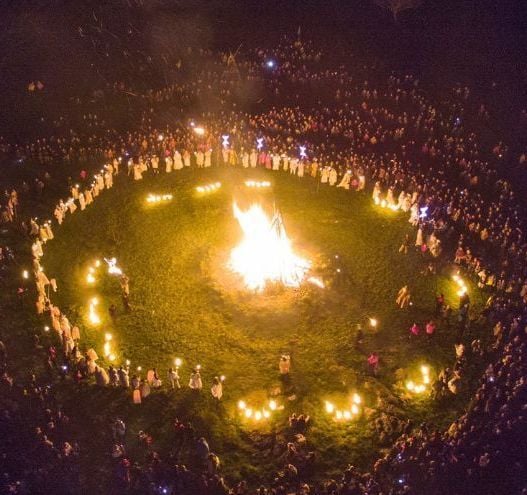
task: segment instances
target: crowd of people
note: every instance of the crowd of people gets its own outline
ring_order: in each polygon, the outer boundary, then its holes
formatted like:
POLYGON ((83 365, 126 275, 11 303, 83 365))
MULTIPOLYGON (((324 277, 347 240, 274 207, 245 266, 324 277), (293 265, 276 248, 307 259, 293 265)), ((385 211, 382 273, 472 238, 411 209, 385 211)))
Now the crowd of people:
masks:
MULTIPOLYGON (((511 183, 503 175, 504 164, 510 159, 506 143, 499 141, 487 150, 478 137, 477 128, 489 119, 484 105, 472 99, 469 88, 456 88, 440 105, 433 102, 413 75, 387 75, 375 67, 330 66, 321 51, 300 40, 285 40, 273 52, 258 50, 215 58, 211 52, 195 53, 196 75, 188 82, 145 91, 127 87, 138 98, 136 122, 124 131, 112 127, 111 108, 91 109, 78 124, 72 114, 57 119, 52 134, 22 145, 0 140, 0 150, 6 159, 42 165, 36 176, 11 185, 2 199, 2 223, 19 227, 31 241, 31 249, 37 312, 47 319, 64 351, 59 359, 54 346, 43 347, 37 334, 34 347, 47 356, 47 374, 14 385, 6 349, 3 345, 2 384, 5 391, 1 428, 14 445, 13 424, 26 431, 29 423, 36 433, 12 449, 19 454, 22 444, 40 453, 29 462, 6 452, 9 462, 2 483, 13 493, 27 493, 56 469, 68 474, 53 482, 74 493, 78 477, 77 460, 81 448, 68 436, 68 419, 52 398, 55 380, 93 380, 99 385, 120 384, 140 391, 141 398, 148 396, 150 384, 162 382, 155 372, 150 381, 128 379, 126 368, 98 367, 93 351, 80 352, 81 331, 52 303, 56 282, 46 276, 39 263, 44 244, 53 238, 52 221, 38 221, 22 202, 39 203, 39 211, 52 211, 58 226, 70 215, 87 208, 103 190, 111 188, 117 173, 140 181, 144 174, 168 174, 184 168, 229 167, 264 168, 319 182, 321 187, 337 187, 354 192, 367 191, 377 205, 406 212, 417 233, 414 247, 425 255, 425 272, 433 273, 440 266, 453 262, 465 278, 472 278, 489 296, 483 317, 494 330, 488 345, 472 341, 466 352, 461 330, 454 367, 444 370, 432 390, 437 400, 459 390, 467 359, 482 358, 489 364, 465 413, 443 433, 423 424, 418 427, 386 419, 377 426, 388 437, 398 436, 386 454, 366 474, 350 466, 339 479, 312 484, 314 453, 308 449, 309 419, 293 417, 276 452, 283 457, 283 468, 271 483, 256 489, 243 482, 230 488, 221 475, 220 459, 190 425, 175 421, 175 444, 195 452, 196 462, 190 470, 171 456, 163 457, 154 449, 155 440, 142 431, 141 441, 146 453, 144 462, 133 461, 128 454, 125 421, 115 420, 112 452, 117 490, 134 493, 215 494, 350 494, 473 493, 492 485, 491 493, 520 493, 526 475, 522 437, 526 432, 526 341, 527 253, 522 206, 511 183), (257 110, 242 110, 248 88, 265 96, 257 110), (53 199, 41 196, 52 181, 60 194, 53 199), (66 172, 67 188, 54 170, 57 161, 66 172), (165 107, 178 107, 171 115, 167 126, 165 107), (210 110, 196 112, 205 103, 210 110)), ((0 262, 7 273, 22 254, 2 244, 0 262)), ((460 329, 470 324, 469 305, 461 301, 457 316, 460 329)), ((397 303, 403 309, 411 303, 411 285, 397 295, 397 303)), ((166 378, 173 388, 180 385, 176 369, 166 378)), ((431 321, 425 323, 425 334, 434 335, 436 325, 431 321)), ((201 378, 193 375, 189 387, 201 389, 201 378)), ((437 318, 452 309, 439 301, 437 318)), ((406 238, 399 250, 402 257, 412 245, 406 238)), ((122 84, 111 87, 117 101, 122 93, 122 84)), ((379 364, 373 355, 367 360, 372 368, 379 364)), ((415 337, 420 331, 417 323, 409 331, 415 337)), ((216 381, 211 392, 221 399, 216 381)))

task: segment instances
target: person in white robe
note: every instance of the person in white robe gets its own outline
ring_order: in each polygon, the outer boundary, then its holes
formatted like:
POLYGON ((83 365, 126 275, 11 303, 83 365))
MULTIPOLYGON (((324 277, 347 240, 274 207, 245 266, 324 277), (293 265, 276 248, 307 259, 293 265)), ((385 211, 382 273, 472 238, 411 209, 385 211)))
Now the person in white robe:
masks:
POLYGON ((298 164, 298 169, 297 176, 299 177, 303 177, 304 175, 305 164, 304 161, 299 161, 298 164))
POLYGON ((246 151, 242 151, 242 167, 244 168, 248 168, 249 166, 249 155, 246 151))
POLYGON ((278 153, 274 153, 272 156, 272 170, 276 171, 279 170, 280 166, 280 156, 278 153))
POLYGON ((323 167, 322 171, 321 169, 321 174, 320 179, 321 183, 325 184, 328 182, 329 176, 329 167, 323 167))
POLYGON ((221 400, 223 393, 223 389, 222 382, 219 377, 214 377, 213 382, 211 389, 211 393, 214 398, 218 400, 221 400))
POLYGON ((289 170, 289 162, 290 162, 289 158, 287 154, 283 153, 281 156, 281 158, 283 165, 283 171, 286 172, 289 170))
POLYGON ((39 315, 43 314, 45 310, 45 298, 43 295, 39 294, 37 299, 36 306, 36 310, 39 315))
POLYGON ((106 189, 111 189, 109 188, 113 187, 113 175, 108 171, 106 171, 104 175, 104 181, 106 189))
POLYGON ((434 233, 432 233, 429 239, 429 248, 431 253, 433 257, 437 258, 440 255, 441 251, 441 241, 436 237, 434 233))
POLYGON ((336 169, 332 167, 330 168, 329 177, 329 185, 331 186, 335 186, 336 183, 338 178, 336 169))
POLYGON ((98 174, 97 173, 96 179, 98 187, 100 191, 104 190, 105 185, 104 182, 104 178, 102 173, 98 174))
POLYGON ((55 208, 54 212, 54 216, 56 219, 59 225, 61 225, 63 221, 63 217, 64 217, 62 208, 58 205, 55 208))
POLYGON ((202 381, 199 369, 195 369, 193 373, 191 374, 189 382, 189 387, 194 390, 198 390, 198 391, 202 389, 202 381))
POLYGON ((365 189, 366 181, 365 175, 361 173, 361 174, 358 175, 358 180, 359 184, 357 190, 360 191, 365 189))
POLYGON ((120 386, 121 386, 125 388, 129 388, 130 386, 129 374, 127 370, 121 367, 120 367, 118 371, 119 380, 120 386))
POLYGON ((403 209, 402 208, 406 195, 407 194, 403 191, 402 190, 398 197, 397 206, 399 209, 403 209))
POLYGON ((178 150, 175 150, 174 155, 173 161, 174 163, 174 168, 175 170, 179 170, 183 169, 184 166, 181 154, 178 150))
POLYGON ((80 341, 80 330, 78 326, 76 325, 74 325, 71 330, 71 335, 73 340, 77 342, 80 341))
POLYGON ((48 221, 44 223, 44 227, 46 231, 48 239, 49 240, 50 240, 54 239, 54 235, 51 226, 50 221, 48 221))
POLYGON ((196 164, 198 168, 203 168, 204 164, 204 154, 201 150, 194 153, 194 154, 196 158, 196 164))
POLYGON ((290 170, 289 168, 290 174, 295 175, 297 174, 297 171, 299 162, 297 158, 292 158, 290 161, 290 170))
POLYGON ((66 204, 71 214, 72 214, 76 211, 77 207, 73 198, 69 198, 66 204))
POLYGON ((151 164, 153 172, 156 176, 159 172, 159 158, 158 156, 154 154, 151 158, 151 164))
POLYGON ((171 173, 172 171, 173 164, 173 160, 171 156, 166 156, 165 159, 165 172, 167 173, 171 173))
POLYGON ((207 168, 211 167, 212 163, 212 149, 209 149, 205 152, 204 157, 204 167, 207 168))
POLYGON ((76 200, 77 199, 78 199, 79 186, 77 185, 75 185, 70 188, 71 197, 76 200))
POLYGON ((33 257, 37 259, 37 260, 43 256, 42 244, 41 244, 40 240, 37 239, 32 245, 32 253, 33 257))
POLYGON ((71 326, 69 321, 66 315, 62 314, 60 317, 60 323, 61 331, 63 335, 66 335, 66 337, 71 337, 71 326))
POLYGON ((118 158, 114 158, 112 163, 113 165, 114 173, 116 176, 119 172, 119 167, 121 159, 122 158, 116 159, 118 158))
POLYGON ((168 381, 170 384, 172 389, 179 389, 181 388, 180 381, 180 377, 178 372, 178 368, 176 367, 175 371, 173 368, 169 368, 168 375, 168 381))
POLYGON ((97 366, 95 366, 95 371, 94 369, 96 384, 99 386, 107 386, 109 383, 109 378, 108 374, 104 368, 97 366))
POLYGON ((404 211, 402 212, 407 212, 410 210, 411 206, 411 195, 409 194, 405 194, 404 200, 403 200, 401 208, 404 211))
POLYGON ((148 168, 147 163, 143 158, 141 155, 139 158, 139 163, 141 170, 142 173, 146 172, 148 168))
POLYGON ((391 206, 395 204, 394 196, 392 187, 389 187, 387 193, 386 197, 386 201, 389 206, 391 206))
POLYGON ((84 194, 81 192, 79 195, 79 200, 80 210, 83 211, 84 211, 86 206, 86 202, 84 194))
POLYGON ((228 165, 229 161, 229 149, 225 147, 223 147, 221 152, 222 156, 222 162, 224 166, 228 165))
POLYGON ((63 341, 63 347, 65 355, 69 356, 75 346, 73 339, 64 334, 62 335, 63 341))
POLYGON ((347 170, 345 174, 343 176, 340 182, 337 187, 341 187, 347 190, 349 190, 351 178, 351 171, 349 170, 347 170))
POLYGON ((92 191, 90 189, 86 189, 84 194, 85 194, 86 205, 90 205, 93 201, 92 191))
POLYGON ((185 167, 190 167, 191 165, 191 155, 189 151, 188 150, 184 150, 183 155, 183 162, 185 167))
POLYGON ((420 249, 423 244, 423 232, 421 228, 419 228, 417 232, 415 243, 415 246, 420 249))
POLYGON ((41 269, 35 274, 36 283, 44 287, 50 284, 50 282, 48 278, 44 272, 41 267, 41 269))
POLYGON ((143 178, 142 173, 143 175, 143 170, 141 164, 135 164, 134 167, 134 180, 142 180, 143 178))
POLYGON ((413 227, 417 226, 419 222, 419 212, 417 203, 413 203, 410 209, 410 215, 409 222, 413 227))
POLYGON ((45 225, 41 225, 39 229, 39 237, 42 243, 43 241, 44 245, 46 243, 48 239, 47 232, 44 226, 45 225))
POLYGON ((127 175, 130 176, 133 174, 134 163, 132 158, 129 158, 127 162, 127 171, 128 169, 127 175))
POLYGON ((140 393, 142 399, 144 399, 150 395, 151 391, 150 385, 145 381, 141 381, 143 382, 139 385, 139 389, 140 393))
POLYGON ((378 182, 376 182, 373 189, 372 196, 373 200, 376 205, 380 204, 381 188, 380 183, 378 182))
POLYGON ((37 222, 32 218, 30 220, 30 236, 35 237, 39 235, 39 226, 37 222))
MULTIPOLYGON (((92 192, 93 198, 96 198, 99 194, 99 188, 98 183, 99 182, 95 181, 94 182, 92 185, 92 192)), ((132 170, 133 172, 133 167, 132 170)))
POLYGON ((250 155, 250 167, 252 168, 256 168, 257 164, 258 156, 256 150, 252 149, 250 155))

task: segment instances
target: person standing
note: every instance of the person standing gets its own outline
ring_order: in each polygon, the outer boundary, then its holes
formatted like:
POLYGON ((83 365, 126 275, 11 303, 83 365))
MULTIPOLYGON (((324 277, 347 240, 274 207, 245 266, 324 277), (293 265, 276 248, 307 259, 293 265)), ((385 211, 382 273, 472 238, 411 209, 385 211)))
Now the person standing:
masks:
POLYGON ((398 252, 401 253, 405 255, 408 253, 408 248, 410 244, 410 241, 409 234, 406 234, 404 239, 400 247, 399 248, 398 252))
POLYGON ((179 380, 180 379, 177 368, 174 370, 173 368, 169 368, 168 373, 168 380, 171 385, 171 387, 173 390, 177 388, 178 389, 182 388, 181 387, 179 380))
POLYGON ((189 383, 189 387, 194 390, 200 391, 202 388, 202 381, 200 373, 200 368, 196 367, 190 377, 189 383))
POLYGON ((129 388, 130 387, 130 383, 128 371, 126 370, 121 366, 118 371, 119 381, 120 385, 125 388, 129 388))
POLYGON ((211 393, 213 397, 219 401, 222 397, 223 393, 222 381, 218 376, 214 377, 213 382, 211 389, 211 393))
POLYGON ((290 356, 288 355, 282 355, 279 361, 279 370, 281 375, 284 376, 289 374, 290 370, 290 363, 291 365, 290 356))

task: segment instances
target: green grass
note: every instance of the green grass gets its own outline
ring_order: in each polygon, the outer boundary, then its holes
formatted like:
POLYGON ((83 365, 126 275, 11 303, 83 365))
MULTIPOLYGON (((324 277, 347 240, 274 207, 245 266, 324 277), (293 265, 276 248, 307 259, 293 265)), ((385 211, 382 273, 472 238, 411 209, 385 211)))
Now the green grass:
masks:
MULTIPOLYGON (((182 383, 186 387, 192 365, 201 363, 205 389, 199 397, 188 390, 156 392, 140 406, 131 405, 130 395, 121 390, 64 387, 62 395, 66 405, 76 412, 79 423, 87 426, 78 432, 87 446, 86 466, 107 473, 108 436, 92 434, 107 429, 107 421, 116 414, 126 418, 133 452, 139 452, 131 436, 143 428, 154 436, 155 447, 166 454, 173 440, 171 425, 175 416, 191 421, 222 459, 223 472, 231 482, 244 477, 254 480, 269 477, 281 461, 260 443, 258 433, 281 436, 290 412, 306 412, 313 418, 308 441, 317 454, 317 478, 334 476, 351 462, 367 469, 382 449, 370 420, 377 414, 378 396, 393 404, 392 412, 400 417, 428 421, 440 427, 447 425, 466 404, 468 393, 439 406, 429 399, 399 400, 397 377, 427 362, 436 370, 453 363, 454 332, 440 327, 432 343, 408 340, 408 329, 414 320, 422 323, 433 314, 435 293, 443 291, 452 307, 458 307, 450 268, 431 278, 419 274, 425 262, 418 252, 403 256, 396 252, 406 232, 414 233, 403 214, 376 208, 368 195, 319 187, 310 179, 300 179, 281 174, 252 171, 210 169, 151 177, 136 183, 121 178, 113 189, 105 192, 85 211, 68 218, 46 249, 42 263, 48 276, 58 278, 57 304, 81 327, 82 347, 94 347, 101 357, 105 331, 112 333, 118 364, 129 358, 133 367, 157 368, 163 380, 175 357, 183 358, 182 383), (288 232, 297 250, 313 259, 315 271, 331 283, 325 290, 309 285, 297 291, 275 289, 258 296, 244 291, 223 263, 241 235, 231 209, 233 196, 245 203, 256 195, 271 210, 273 202, 281 209, 288 232), (297 400, 277 399, 286 406, 267 426, 256 429, 237 415, 236 404, 239 399, 256 402, 266 398, 270 390, 280 386, 277 361, 283 351, 292 354, 292 382, 297 400), (105 256, 115 256, 130 279, 132 313, 123 312, 118 280, 106 274, 105 265, 98 272, 98 285, 90 289, 84 282, 88 265, 105 256), (324 400, 344 401, 354 389, 363 395, 368 413, 362 419, 346 424, 333 423, 323 411, 324 400), (375 331, 364 325, 366 337, 363 354, 354 349, 355 324, 365 322, 368 316, 376 316, 380 325, 375 331), (208 393, 212 376, 225 374, 224 400, 218 408, 208 393), (98 295, 103 324, 95 329, 87 323, 87 300, 98 295), (394 300, 398 289, 409 283, 415 304, 407 311, 397 310, 394 300), (274 190, 260 193, 248 192, 242 185, 246 177, 271 179, 274 190), (376 380, 366 374, 366 355, 375 349, 382 356, 381 374, 376 380), (194 192, 195 185, 221 179, 223 186, 217 193, 200 196, 194 192), (144 199, 149 192, 174 193, 173 202, 148 206, 144 199), (109 319, 107 309, 113 303, 120 310, 115 322, 109 319)), ((471 286, 473 306, 481 305, 481 298, 471 286)), ((183 462, 193 462, 183 453, 183 462)))

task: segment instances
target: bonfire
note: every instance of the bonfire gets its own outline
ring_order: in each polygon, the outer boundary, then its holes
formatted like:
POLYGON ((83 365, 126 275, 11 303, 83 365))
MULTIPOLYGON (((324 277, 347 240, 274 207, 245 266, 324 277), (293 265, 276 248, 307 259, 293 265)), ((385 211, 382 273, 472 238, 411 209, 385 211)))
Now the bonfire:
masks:
POLYGON ((299 287, 310 267, 310 262, 294 253, 292 244, 286 233, 282 217, 279 212, 275 212, 272 218, 268 217, 260 205, 254 204, 244 211, 239 208, 237 204, 233 202, 233 212, 240 225, 244 235, 241 243, 231 251, 229 266, 237 273, 241 275, 247 288, 257 291, 262 291, 268 283, 280 283, 288 287, 299 287))

